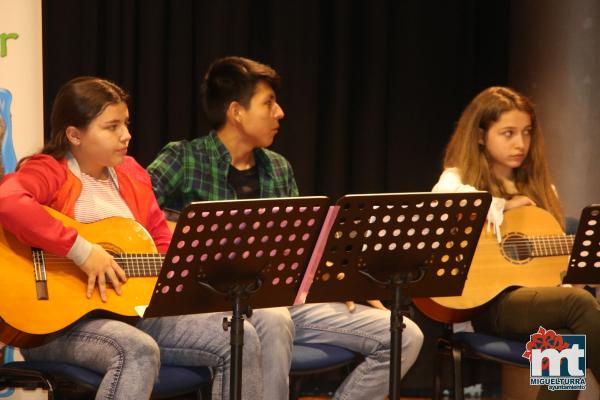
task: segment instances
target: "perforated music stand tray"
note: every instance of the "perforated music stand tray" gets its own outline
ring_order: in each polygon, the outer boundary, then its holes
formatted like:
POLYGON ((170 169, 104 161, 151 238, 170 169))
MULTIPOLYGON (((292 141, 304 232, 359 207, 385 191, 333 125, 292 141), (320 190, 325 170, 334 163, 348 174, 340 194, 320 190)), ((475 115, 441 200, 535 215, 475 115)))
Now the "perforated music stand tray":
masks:
POLYGON ((491 200, 490 194, 486 192, 466 193, 423 193, 350 195, 340 198, 336 204, 338 212, 330 232, 307 298, 307 302, 318 302, 379 299, 392 299, 391 337, 390 399, 399 399, 399 379, 400 373, 402 316, 400 310, 402 295, 425 297, 456 296, 461 295, 470 265, 491 200))
POLYGON ((470 265, 492 197, 486 192, 456 193, 426 193, 349 195, 340 198, 335 205, 339 208, 337 217, 329 234, 326 247, 307 298, 307 302, 380 299, 391 299, 391 295, 360 272, 366 272, 383 281, 398 271, 414 272, 423 267, 427 269, 422 279, 406 288, 405 294, 412 297, 428 297, 457 296, 461 294, 470 265), (348 290, 347 281, 353 281, 352 290, 348 290))
POLYGON ((564 279, 564 283, 596 284, 600 284, 600 204, 596 204, 585 207, 582 211, 570 258, 566 275, 564 279))
POLYGON ((178 221, 149 305, 144 313, 144 317, 153 317, 233 310, 233 315, 230 322, 224 321, 223 329, 231 328, 231 372, 230 399, 241 399, 241 379, 243 332, 243 314, 248 314, 249 304, 254 308, 288 306, 293 302, 299 282, 307 265, 328 208, 329 197, 299 197, 293 198, 196 202, 190 204, 182 211, 178 221))
POLYGON ((328 197, 318 197, 194 202, 187 206, 181 213, 150 303, 144 314, 145 317, 188 314, 231 310, 231 302, 198 285, 199 280, 212 284, 217 289, 226 290, 231 283, 253 281, 257 275, 262 277, 262 286, 259 292, 251 298, 253 308, 288 306, 292 304, 298 283, 304 272, 328 208, 328 197))

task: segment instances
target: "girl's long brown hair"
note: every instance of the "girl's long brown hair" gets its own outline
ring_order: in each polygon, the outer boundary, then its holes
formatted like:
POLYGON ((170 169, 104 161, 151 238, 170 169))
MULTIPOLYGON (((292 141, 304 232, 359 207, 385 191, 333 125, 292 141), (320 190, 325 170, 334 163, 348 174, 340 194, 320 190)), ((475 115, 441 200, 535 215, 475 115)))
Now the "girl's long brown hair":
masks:
POLYGON ((457 168, 460 172, 463 183, 488 191, 495 197, 511 198, 511 196, 492 172, 486 147, 480 144, 481 132, 485 134, 504 112, 518 110, 526 113, 530 116, 532 125, 531 142, 529 151, 521 166, 515 170, 515 183, 519 193, 530 198, 540 207, 550 212, 564 228, 564 215, 560 203, 554 190, 544 150, 543 136, 531 101, 523 95, 509 88, 503 87, 490 87, 478 94, 464 110, 458 122, 455 130, 445 151, 444 168, 457 168))

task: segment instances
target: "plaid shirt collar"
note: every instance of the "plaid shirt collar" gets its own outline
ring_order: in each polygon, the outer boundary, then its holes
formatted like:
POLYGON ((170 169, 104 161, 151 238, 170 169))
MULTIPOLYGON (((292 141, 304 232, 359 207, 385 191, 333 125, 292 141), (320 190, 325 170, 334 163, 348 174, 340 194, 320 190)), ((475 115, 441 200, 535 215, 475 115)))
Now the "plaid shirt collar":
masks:
MULTIPOLYGON (((223 169, 225 171, 225 176, 227 176, 232 158, 229 151, 220 139, 216 131, 214 129, 208 134, 207 147, 212 152, 219 163, 223 165, 223 169)), ((265 173, 272 178, 274 175, 273 166, 270 159, 262 148, 255 148, 253 152, 256 164, 263 168, 265 173)))

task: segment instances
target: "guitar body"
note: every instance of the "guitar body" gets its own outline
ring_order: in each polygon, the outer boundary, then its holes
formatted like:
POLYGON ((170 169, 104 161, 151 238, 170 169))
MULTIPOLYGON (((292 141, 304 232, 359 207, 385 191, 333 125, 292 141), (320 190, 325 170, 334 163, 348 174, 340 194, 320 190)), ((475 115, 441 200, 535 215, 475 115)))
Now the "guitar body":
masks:
POLYGON ((568 250, 565 255, 543 256, 523 256, 515 257, 515 252, 510 249, 510 242, 521 251, 527 250, 528 245, 526 241, 528 237, 565 237, 560 226, 551 214, 541 208, 526 206, 506 211, 501 228, 503 243, 498 243, 495 234, 484 227, 473 258, 463 292, 461 296, 425 298, 415 298, 414 303, 423 313, 435 320, 446 323, 468 321, 484 306, 504 290, 510 287, 547 287, 560 285, 568 263, 568 250))
MULTIPOLYGON (((21 243, 11 234, 0 227, 0 319, 0 342, 25 347, 40 344, 43 335, 59 331, 93 310, 105 310, 125 316, 136 316, 135 306, 148 304, 156 282, 156 276, 128 278, 127 282, 122 285, 122 296, 118 296, 112 289, 107 290, 108 302, 102 303, 97 288, 91 299, 86 299, 87 275, 68 259, 44 253, 48 296, 48 300, 38 300, 31 248, 21 243)), ((156 248, 152 239, 146 230, 134 220, 117 217, 109 218, 90 224, 81 224, 51 209, 47 209, 55 218, 59 219, 67 226, 75 227, 81 235, 91 242, 102 245, 107 251, 115 253, 156 253, 156 248)))

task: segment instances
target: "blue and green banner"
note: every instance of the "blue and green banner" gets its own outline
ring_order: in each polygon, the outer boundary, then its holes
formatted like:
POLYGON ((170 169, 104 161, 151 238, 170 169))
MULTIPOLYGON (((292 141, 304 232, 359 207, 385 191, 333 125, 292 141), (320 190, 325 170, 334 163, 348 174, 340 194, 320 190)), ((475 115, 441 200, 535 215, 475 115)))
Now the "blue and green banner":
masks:
POLYGON ((11 92, 7 89, 0 87, 0 144, 1 148, 0 157, 0 176, 14 170, 16 166, 16 156, 12 136, 12 127, 10 107, 12 98, 11 92))
MULTIPOLYGON (((39 151, 43 144, 43 76, 42 53, 42 27, 41 0, 0 0, 0 177, 15 170, 18 159, 39 151)), ((9 388, 0 390, 0 399, 23 400, 39 400, 47 398, 47 394, 40 390, 30 391, 9 388)), ((0 343, 0 364, 22 360, 22 355, 19 349, 0 343)), ((3 307, 14 307, 14 304, 0 304, 0 317, 3 307)))

